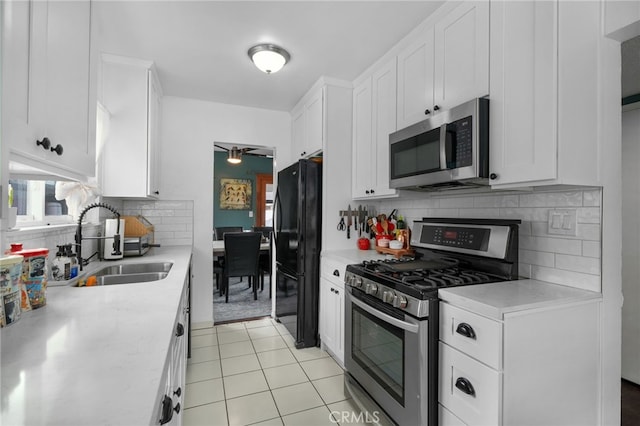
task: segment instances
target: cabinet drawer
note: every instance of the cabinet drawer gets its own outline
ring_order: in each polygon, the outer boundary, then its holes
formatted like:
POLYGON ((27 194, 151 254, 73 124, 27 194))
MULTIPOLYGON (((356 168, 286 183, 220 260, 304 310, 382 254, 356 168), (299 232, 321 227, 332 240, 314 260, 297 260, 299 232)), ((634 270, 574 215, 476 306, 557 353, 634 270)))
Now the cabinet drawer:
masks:
POLYGON ((320 267, 321 276, 325 278, 334 284, 344 286, 344 278, 346 270, 346 265, 345 263, 332 259, 321 258, 321 263, 321 269, 320 267))
POLYGON ((439 402, 466 424, 491 425, 500 425, 500 403, 501 373, 440 342, 439 347, 440 373, 439 396, 439 402))
POLYGON ((441 302, 440 307, 440 340, 499 371, 502 367, 502 324, 498 322, 441 302))

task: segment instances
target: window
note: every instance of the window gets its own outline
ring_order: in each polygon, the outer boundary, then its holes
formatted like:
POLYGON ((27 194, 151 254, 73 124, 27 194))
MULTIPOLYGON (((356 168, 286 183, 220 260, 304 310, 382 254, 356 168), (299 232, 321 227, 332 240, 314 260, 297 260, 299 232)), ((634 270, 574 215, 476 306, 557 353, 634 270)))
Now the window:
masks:
POLYGON ((13 202, 11 207, 17 207, 18 223, 24 225, 38 225, 68 223, 73 223, 72 217, 68 215, 68 208, 65 200, 56 200, 55 194, 56 181, 48 180, 33 180, 10 179, 9 182, 13 191, 13 202))

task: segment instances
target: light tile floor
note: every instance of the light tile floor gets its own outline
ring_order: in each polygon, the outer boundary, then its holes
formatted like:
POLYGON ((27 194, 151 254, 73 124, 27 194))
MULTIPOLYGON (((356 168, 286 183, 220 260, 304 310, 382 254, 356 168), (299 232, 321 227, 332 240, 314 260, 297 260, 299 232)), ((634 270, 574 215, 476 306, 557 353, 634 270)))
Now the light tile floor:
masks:
POLYGON ((192 357, 188 360, 183 418, 184 426, 253 425, 271 425, 302 426, 347 424, 356 426, 360 411, 343 389, 343 370, 326 352, 318 348, 295 349, 293 339, 282 325, 270 319, 221 325, 210 328, 191 330, 192 357), (348 419, 348 423, 339 420, 348 419))

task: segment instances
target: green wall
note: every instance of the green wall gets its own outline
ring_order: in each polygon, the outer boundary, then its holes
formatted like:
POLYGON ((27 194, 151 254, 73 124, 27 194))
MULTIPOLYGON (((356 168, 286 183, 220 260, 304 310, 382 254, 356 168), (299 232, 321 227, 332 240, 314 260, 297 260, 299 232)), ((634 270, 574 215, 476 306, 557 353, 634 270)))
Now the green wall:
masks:
POLYGON ((226 161, 228 156, 226 152, 214 152, 214 189, 213 226, 241 226, 246 230, 255 225, 256 199, 256 174, 273 173, 273 160, 269 158, 259 157, 248 155, 243 155, 241 164, 233 165, 226 161), (220 210, 220 178, 230 178, 252 180, 252 197, 251 208, 253 212, 253 217, 249 217, 249 210, 220 210))

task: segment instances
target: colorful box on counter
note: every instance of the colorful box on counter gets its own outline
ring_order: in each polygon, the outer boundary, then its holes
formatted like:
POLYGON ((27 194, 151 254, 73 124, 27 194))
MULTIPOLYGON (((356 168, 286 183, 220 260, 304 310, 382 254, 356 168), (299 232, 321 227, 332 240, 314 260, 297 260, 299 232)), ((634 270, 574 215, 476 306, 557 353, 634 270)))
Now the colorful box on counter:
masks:
POLYGON ((11 251, 7 254, 16 255, 20 255, 24 257, 22 267, 21 294, 21 307, 23 312, 38 308, 46 305, 46 291, 48 275, 48 258, 49 250, 45 248, 29 249, 22 249, 22 244, 11 244, 11 251))
POLYGON ((24 257, 20 255, 11 255, 6 257, 0 258, 0 328, 12 324, 20 318, 21 314, 21 276, 24 257))

